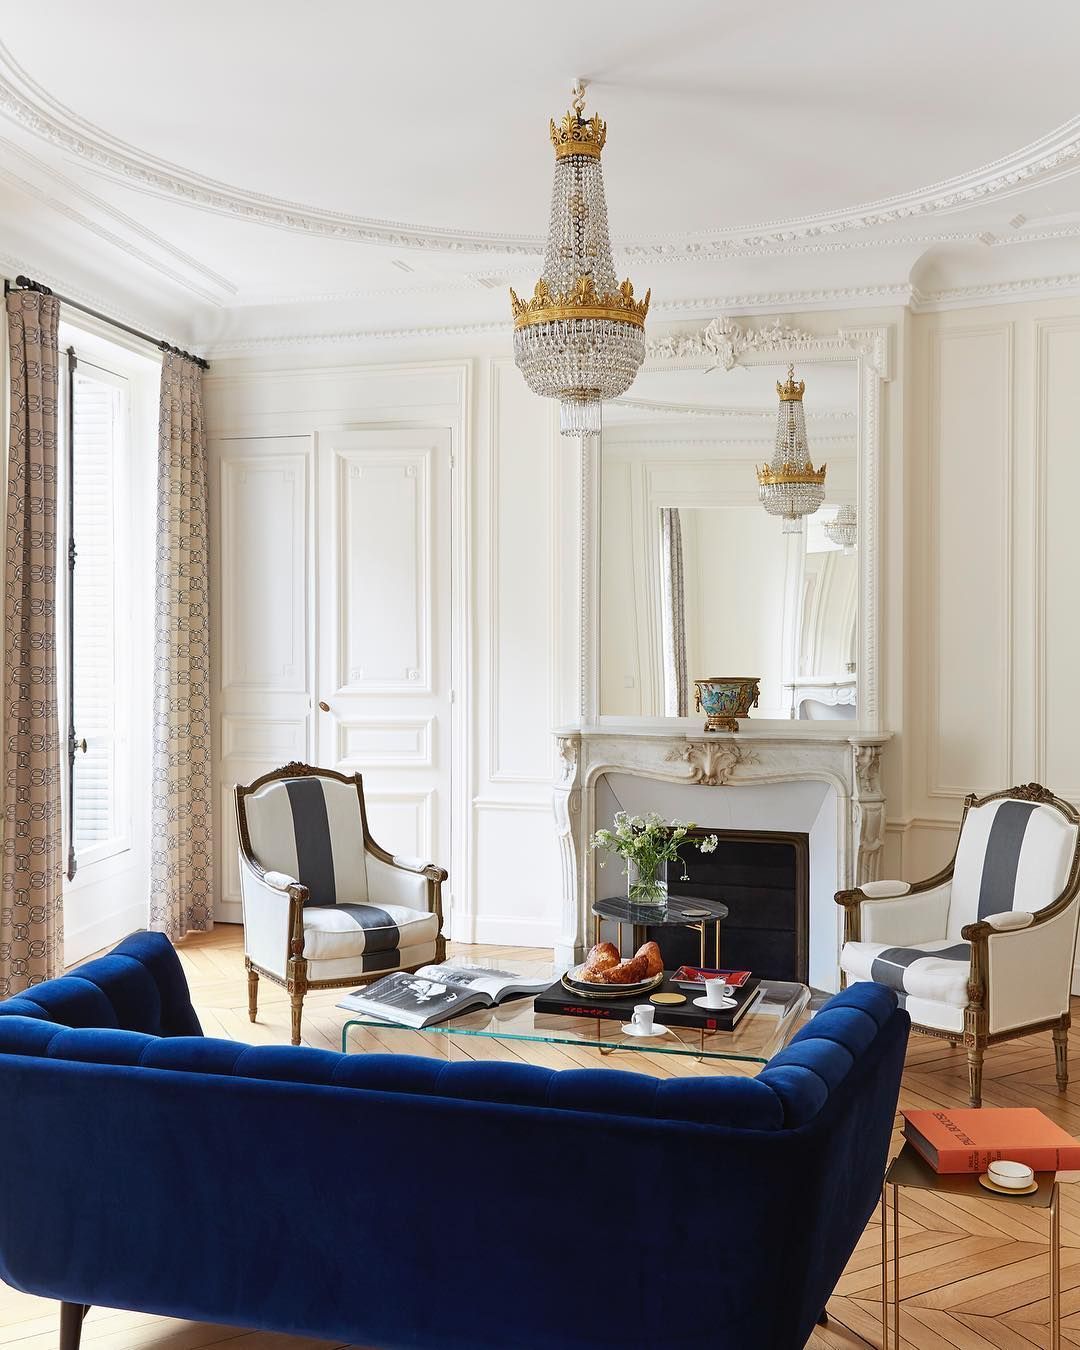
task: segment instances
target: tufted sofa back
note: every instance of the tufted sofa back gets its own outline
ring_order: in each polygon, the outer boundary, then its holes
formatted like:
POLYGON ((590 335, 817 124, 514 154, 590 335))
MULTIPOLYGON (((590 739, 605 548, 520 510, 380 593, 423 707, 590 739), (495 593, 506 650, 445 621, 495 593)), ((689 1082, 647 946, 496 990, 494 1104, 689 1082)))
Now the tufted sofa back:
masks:
POLYGON ((59 1060, 321 1086, 419 1094, 470 1101, 591 1112, 772 1131, 803 1126, 815 1118, 898 1007, 894 992, 871 982, 859 982, 835 997, 756 1078, 730 1077, 658 1079, 611 1070, 552 1070, 528 1065, 491 1062, 451 1062, 406 1055, 346 1055, 303 1047, 257 1046, 203 1037, 176 952, 161 934, 139 933, 127 938, 112 954, 0 1004, 0 1052, 59 1060))
POLYGON ((201 1035, 201 1027, 192 1006, 188 986, 177 954, 168 939, 159 933, 141 932, 130 935, 106 956, 77 967, 68 975, 39 984, 16 996, 0 1002, 0 1017, 30 1018, 63 1027, 119 1029, 159 1037, 201 1035))

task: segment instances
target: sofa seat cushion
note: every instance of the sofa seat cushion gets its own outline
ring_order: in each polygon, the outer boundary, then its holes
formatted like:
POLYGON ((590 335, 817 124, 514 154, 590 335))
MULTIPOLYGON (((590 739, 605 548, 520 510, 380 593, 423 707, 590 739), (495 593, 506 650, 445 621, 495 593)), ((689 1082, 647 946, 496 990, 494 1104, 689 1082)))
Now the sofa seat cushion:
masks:
MULTIPOLYGON (((386 905, 341 903, 331 906, 306 906, 304 912, 305 956, 312 962, 397 953, 400 949, 416 947, 424 943, 435 943, 440 923, 436 914, 395 905, 386 905)), ((390 966, 376 964, 373 969, 396 967, 400 963, 395 959, 390 966)))
POLYGON ((840 965, 850 978, 859 981, 870 981, 894 990, 904 1000, 909 997, 963 1009, 968 1001, 967 988, 970 965, 970 947, 968 943, 939 940, 906 947, 891 947, 881 943, 849 942, 843 946, 840 965))

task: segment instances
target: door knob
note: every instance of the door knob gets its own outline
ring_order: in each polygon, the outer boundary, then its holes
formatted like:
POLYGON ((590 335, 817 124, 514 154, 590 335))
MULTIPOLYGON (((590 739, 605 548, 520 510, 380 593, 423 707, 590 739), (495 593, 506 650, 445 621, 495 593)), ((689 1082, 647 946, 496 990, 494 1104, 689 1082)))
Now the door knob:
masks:
POLYGON ((325 713, 330 711, 330 706, 327 702, 320 700, 318 704, 318 708, 325 713))
POLYGON ((88 745, 85 737, 76 743, 76 748, 85 754, 88 750, 88 745))

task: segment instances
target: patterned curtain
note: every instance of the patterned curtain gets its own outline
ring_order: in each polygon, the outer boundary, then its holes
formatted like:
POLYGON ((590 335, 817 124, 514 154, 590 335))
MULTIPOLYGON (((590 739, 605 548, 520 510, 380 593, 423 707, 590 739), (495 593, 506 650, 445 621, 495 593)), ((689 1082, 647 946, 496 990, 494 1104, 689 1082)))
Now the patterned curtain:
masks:
POLYGON ((59 974, 63 968, 62 791, 57 704, 55 583, 56 579, 58 339, 59 303, 55 297, 15 290, 6 297, 10 370, 10 430, 8 460, 4 624, 3 858, 0 903, 0 996, 11 995, 59 974))
POLYGON ((213 925, 212 845, 207 464, 199 367, 185 358, 166 353, 161 374, 158 463, 150 927, 176 939, 193 930, 209 930, 213 925))
POLYGON ((683 550, 680 512, 677 508, 660 508, 661 543, 660 557, 661 569, 665 716, 688 716, 688 693, 683 550))

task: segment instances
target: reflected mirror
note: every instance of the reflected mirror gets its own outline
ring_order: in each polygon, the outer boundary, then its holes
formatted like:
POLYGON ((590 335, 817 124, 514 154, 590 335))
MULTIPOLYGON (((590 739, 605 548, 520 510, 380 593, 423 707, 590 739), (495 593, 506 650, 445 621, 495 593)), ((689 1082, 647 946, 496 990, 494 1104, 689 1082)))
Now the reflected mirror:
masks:
POLYGON ((777 382, 786 379, 787 363, 711 370, 644 371, 628 397, 605 407, 601 471, 601 714, 616 717, 695 716, 695 679, 759 676, 760 696, 753 719, 855 719, 859 574, 857 530, 857 378, 854 363, 797 363, 796 378, 806 382, 803 404, 810 457, 815 467, 827 463, 824 505, 795 533, 784 533, 780 518, 768 514, 759 501, 756 468, 771 459, 775 445, 778 407, 777 382))

